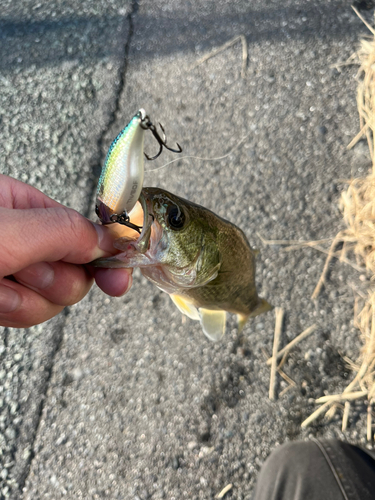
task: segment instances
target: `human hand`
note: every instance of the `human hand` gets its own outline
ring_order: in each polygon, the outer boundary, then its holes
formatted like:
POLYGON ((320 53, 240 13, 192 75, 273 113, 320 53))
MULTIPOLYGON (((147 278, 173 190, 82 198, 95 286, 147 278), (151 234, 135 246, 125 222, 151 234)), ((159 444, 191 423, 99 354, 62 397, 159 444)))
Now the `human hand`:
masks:
POLYGON ((44 322, 59 313, 65 306, 77 303, 86 295, 91 287, 94 277, 99 287, 106 293, 113 296, 123 295, 130 288, 132 281, 132 271, 128 269, 95 269, 84 265, 98 258, 114 254, 113 237, 105 226, 100 226, 91 222, 74 210, 68 208, 51 199, 33 187, 11 178, 0 174, 0 326, 24 328, 44 322))

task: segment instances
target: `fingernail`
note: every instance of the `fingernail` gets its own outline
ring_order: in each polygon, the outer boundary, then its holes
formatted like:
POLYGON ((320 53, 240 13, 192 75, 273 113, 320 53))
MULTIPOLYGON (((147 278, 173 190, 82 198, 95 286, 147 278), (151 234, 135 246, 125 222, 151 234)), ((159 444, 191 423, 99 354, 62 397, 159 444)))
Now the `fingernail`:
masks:
POLYGON ((104 226, 94 223, 91 221, 97 233, 98 237, 98 247, 103 252, 98 252, 98 255, 95 256, 95 258, 99 258, 109 254, 114 254, 113 237, 108 229, 104 226))
POLYGON ((132 273, 130 271, 128 279, 128 284, 125 292, 123 293, 125 294, 129 291, 132 285, 133 281, 132 273))
POLYGON ((121 294, 115 296, 120 297, 126 294, 130 289, 132 285, 133 281, 133 279, 131 271, 127 269, 123 269, 124 272, 125 270, 128 274, 128 281, 126 290, 121 293, 121 294))
POLYGON ((0 285, 0 313, 10 313, 16 310, 19 306, 21 302, 21 297, 16 291, 9 287, 0 285))
POLYGON ((97 233, 98 237, 98 244, 99 248, 102 248, 102 245, 105 239, 105 232, 104 228, 100 225, 93 223, 93 225, 97 233))
POLYGON ((21 271, 15 275, 17 280, 22 283, 38 289, 45 289, 50 286, 53 282, 55 273, 53 267, 49 264, 45 262, 41 262, 36 264, 31 265, 21 271))

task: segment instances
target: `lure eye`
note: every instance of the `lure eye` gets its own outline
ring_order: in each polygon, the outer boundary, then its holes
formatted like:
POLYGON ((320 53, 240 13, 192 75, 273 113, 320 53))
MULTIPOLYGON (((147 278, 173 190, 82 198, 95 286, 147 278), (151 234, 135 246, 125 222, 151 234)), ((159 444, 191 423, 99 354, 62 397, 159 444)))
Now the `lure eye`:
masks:
POLYGON ((178 230, 182 229, 185 223, 186 218, 184 212, 176 206, 172 206, 168 213, 168 222, 169 226, 173 229, 178 230))

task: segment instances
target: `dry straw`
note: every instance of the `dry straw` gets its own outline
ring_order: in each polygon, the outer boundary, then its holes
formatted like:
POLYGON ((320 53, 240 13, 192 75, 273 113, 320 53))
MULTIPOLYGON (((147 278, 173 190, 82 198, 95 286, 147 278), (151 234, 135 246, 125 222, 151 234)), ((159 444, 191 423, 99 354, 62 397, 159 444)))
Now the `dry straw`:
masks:
POLYGON ((266 363, 271 366, 270 376, 269 397, 272 401, 276 399, 276 391, 277 379, 276 375, 278 374, 289 384, 280 392, 279 397, 282 397, 288 390, 297 385, 282 369, 291 350, 300 342, 317 329, 315 324, 309 327, 296 337, 280 350, 278 349, 282 332, 284 313, 283 308, 275 307, 275 327, 273 347, 272 356, 270 357, 266 356, 266 363), (281 357, 280 363, 278 362, 281 357))
MULTIPOLYGON (((335 251, 338 244, 342 243, 343 247, 340 253, 341 260, 347 261, 347 255, 354 255, 356 259, 356 266, 364 266, 374 281, 375 275, 375 139, 375 31, 362 17, 355 8, 354 10, 370 30, 373 36, 361 40, 360 47, 356 55, 359 61, 357 105, 360 119, 360 131, 347 147, 352 148, 364 136, 367 140, 372 162, 372 169, 368 176, 354 179, 348 182, 348 188, 341 196, 340 205, 347 228, 337 234, 331 245, 322 275, 314 292, 313 299, 317 297, 323 284, 331 259, 338 256, 335 251)), ((358 313, 360 297, 356 300, 355 309, 355 325, 359 328, 363 344, 363 348, 359 359, 355 362, 348 361, 355 374, 354 378, 341 394, 325 396, 316 401, 321 406, 301 424, 305 427, 314 421, 316 417, 324 413, 328 416, 332 417, 337 408, 344 407, 342 429, 346 430, 351 406, 356 399, 366 400, 368 405, 367 420, 367 440, 372 441, 372 406, 375 394, 375 289, 372 283, 362 308, 358 313), (345 407, 341 406, 345 400, 345 407)), ((352 56, 350 63, 355 60, 352 56)))
POLYGON ((270 385, 269 392, 269 398, 274 401, 275 398, 276 377, 277 367, 277 360, 278 348, 281 334, 282 330, 282 327, 284 312, 282 308, 276 307, 275 310, 275 318, 276 316, 274 339, 272 356, 271 361, 270 385))

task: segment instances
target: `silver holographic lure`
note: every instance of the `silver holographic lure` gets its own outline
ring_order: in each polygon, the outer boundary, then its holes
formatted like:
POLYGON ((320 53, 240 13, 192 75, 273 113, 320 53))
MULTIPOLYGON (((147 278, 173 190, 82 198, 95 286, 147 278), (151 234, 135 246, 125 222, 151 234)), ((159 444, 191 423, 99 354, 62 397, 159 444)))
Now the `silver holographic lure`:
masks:
POLYGON ((163 133, 163 138, 161 138, 152 122, 151 122, 144 109, 140 109, 133 117, 126 127, 121 131, 112 143, 107 154, 97 188, 97 194, 96 213, 103 224, 109 224, 115 222, 127 225, 139 232, 140 228, 131 223, 128 215, 139 199, 143 185, 144 175, 144 154, 148 160, 153 160, 161 154, 163 147, 179 154, 182 150, 178 143, 178 149, 173 149, 167 146, 164 128, 159 124, 163 133), (159 151, 155 156, 151 157, 144 153, 144 130, 150 130, 159 144, 159 151))

